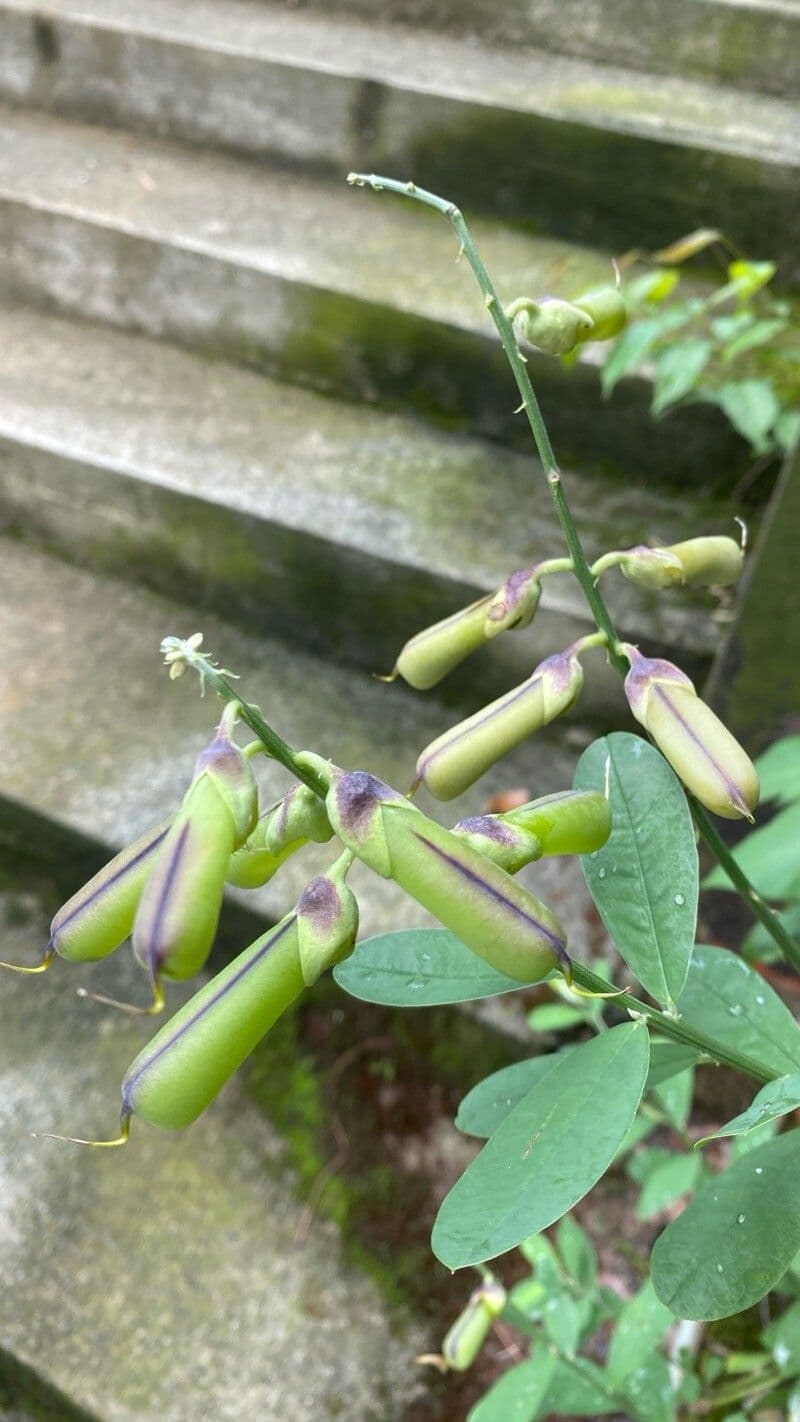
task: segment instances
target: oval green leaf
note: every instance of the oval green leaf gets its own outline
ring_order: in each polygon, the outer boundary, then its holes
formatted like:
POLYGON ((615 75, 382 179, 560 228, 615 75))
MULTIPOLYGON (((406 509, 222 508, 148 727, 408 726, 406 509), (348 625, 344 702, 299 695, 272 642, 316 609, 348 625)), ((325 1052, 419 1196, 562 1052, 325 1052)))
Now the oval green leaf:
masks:
POLYGON ((530 1358, 510 1370, 499 1379, 469 1413, 467 1422, 534 1422, 541 1414, 541 1406, 547 1394, 556 1364, 556 1359, 543 1344, 538 1344, 530 1358))
POLYGON ((748 1108, 717 1130, 696 1143, 700 1146, 715 1138, 745 1135, 786 1114, 800 1108, 800 1072, 766 1084, 758 1093, 748 1108))
POLYGON ((800 1028, 788 1008, 764 980, 741 958, 726 949, 697 945, 684 989, 678 1002, 678 1011, 687 1024, 728 1046, 760 1061, 780 1075, 790 1074, 800 1069, 800 1028))
POLYGON ((656 1295, 681 1319, 710 1320, 731 1316, 757 1303, 780 1280, 800 1246, 800 1132, 792 1131, 739 1158, 720 1174, 707 1182, 680 1216, 659 1236, 651 1256, 652 1279, 656 1295))
POLYGON ((432 1245, 435 1254, 448 1268, 455 1269, 494 1258, 556 1221, 590 1189, 613 1159, 631 1124, 645 1085, 649 1058, 649 1037, 642 1023, 624 1023, 571 1050, 529 1092, 496 1129, 481 1152, 443 1201, 433 1228, 432 1245))
POLYGON ((581 859, 589 890, 606 927, 621 955, 644 987, 660 1004, 673 1005, 684 985, 694 943, 699 887, 698 860, 694 830, 686 797, 675 774, 657 750, 640 737, 627 733, 614 733, 591 744, 576 765, 574 788, 604 790, 607 778, 613 823, 612 833, 604 848, 581 859))
POLYGON ((388 933, 369 938, 358 944, 353 954, 333 970, 336 982, 351 995, 363 1001, 397 1007, 423 1007, 475 1000, 517 990, 526 985, 498 972, 474 954, 446 929, 418 929, 388 933))
POLYGON ((498 1070, 478 1083, 461 1101, 454 1124, 463 1133, 477 1137, 487 1139, 508 1115, 528 1093, 571 1049, 565 1048, 559 1051, 531 1058, 498 1070))

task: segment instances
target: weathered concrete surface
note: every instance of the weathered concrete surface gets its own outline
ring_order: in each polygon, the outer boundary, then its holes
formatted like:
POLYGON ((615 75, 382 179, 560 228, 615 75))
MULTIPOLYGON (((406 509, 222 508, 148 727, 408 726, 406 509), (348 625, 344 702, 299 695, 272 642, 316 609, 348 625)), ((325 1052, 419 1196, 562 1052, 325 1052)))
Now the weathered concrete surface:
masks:
MULTIPOLYGON (((513 568, 563 553, 564 545, 543 477, 532 459, 380 412, 334 401, 143 339, 18 309, 0 309, 0 341, 8 356, 0 365, 0 528, 57 550, 68 559, 144 582, 203 609, 218 607, 263 631, 369 671, 388 670, 406 636, 500 584, 513 568)), ((666 541, 730 526, 731 508, 694 496, 681 500, 612 479, 569 474, 567 488, 589 555, 644 540, 666 541)), ((620 632, 630 640, 643 639, 698 668, 717 641, 707 598, 646 595, 616 576, 607 582, 620 632)), ((530 631, 502 639, 490 655, 471 660, 464 676, 473 694, 521 679, 540 657, 563 646, 587 620, 581 594, 570 576, 547 579, 542 606, 530 631)), ((584 704, 599 710, 599 693, 584 704)))
POLYGON ((623 64, 645 71, 706 78, 734 86, 794 97, 800 82, 800 10, 793 0, 672 0, 667 17, 662 0, 527 0, 464 0, 456 7, 451 0, 309 0, 292 0, 291 9, 308 8, 359 16, 384 23, 393 22, 467 36, 477 43, 543 48, 617 66, 623 64))
POLYGON ((44 23, 31 4, 5 6, 9 34, 6 94, 107 121, 154 126, 203 143, 219 141, 260 154, 277 152, 287 159, 406 172, 426 187, 446 174, 459 202, 480 202, 490 210, 553 224, 553 229, 593 240, 627 240, 634 229, 642 241, 659 242, 712 218, 746 247, 757 238, 765 254, 796 263, 798 135, 793 104, 668 76, 657 76, 542 52, 491 48, 452 38, 264 5, 228 4, 223 11, 210 0, 57 0, 44 23))
MULTIPOLYGON (((244 160, 205 154, 46 116, 6 110, 0 127, 0 293, 90 319, 137 330, 359 400, 402 407, 530 449, 523 421, 513 414, 517 394, 495 332, 466 264, 454 261, 455 242, 448 225, 417 205, 348 189, 344 183, 254 166, 244 160)), ((619 383, 612 402, 600 399, 596 348, 587 347, 586 358, 566 375, 558 361, 531 353, 530 370, 563 463, 639 475, 646 461, 649 480, 728 487, 749 455, 722 415, 709 405, 671 412, 653 439, 648 380, 634 376, 619 383)), ((600 252, 524 235, 494 221, 480 221, 474 232, 504 301, 526 292, 573 296, 609 274, 609 259, 600 252)))
MULTIPOLYGON (((189 635, 202 627, 206 646, 242 677, 241 687, 293 744, 323 752, 342 766, 368 768, 403 790, 409 786, 418 749, 458 717, 435 701, 376 683, 368 676, 332 666, 278 642, 247 635, 217 620, 111 579, 85 573, 11 543, 0 548, 0 608, 5 678, 0 698, 0 741, 5 748, 0 773, 0 843, 23 844, 46 860, 75 861, 62 888, 71 892, 88 875, 86 870, 163 817, 182 795, 196 754, 207 738, 219 711, 210 699, 201 700, 193 677, 171 683, 159 665, 157 646, 165 634, 189 635)), ((537 736, 450 806, 438 806, 422 794, 419 803, 448 823, 477 810, 487 796, 516 785, 540 795, 570 785, 575 760, 588 735, 572 715, 551 734, 537 736)), ((528 870, 528 880, 562 917, 577 956, 587 951, 588 900, 577 861, 545 860, 528 870)), ((363 934, 430 920, 396 888, 357 865, 351 874, 361 907, 363 934)), ((267 889, 245 897, 253 912, 273 919, 283 915, 313 874, 336 853, 330 846, 311 846, 286 864, 267 889)), ((290 780, 281 768, 266 762, 257 769, 265 806, 271 804, 290 780)))
MULTIPOLYGON (((375 1285, 344 1262, 335 1228, 316 1217, 303 1244, 294 1237, 304 1207, 296 1198, 283 1143, 234 1079, 218 1103, 191 1130, 172 1136, 137 1123, 126 1151, 91 1151, 30 1136, 32 1131, 64 1130, 88 1136, 114 1134, 118 1080, 149 1030, 134 1021, 90 1011, 74 997, 75 978, 56 971, 35 983, 7 973, 0 984, 0 1122, 3 1186, 0 1196, 0 1346, 42 1383, 105 1422, 194 1422, 203 1417, 243 1422, 270 1422, 314 1417, 323 1422, 393 1422, 420 1392, 420 1374, 412 1359, 424 1341, 419 1329, 388 1310, 375 1285)), ((0 906, 4 950, 21 958, 45 927, 32 904, 17 895, 0 906)), ((138 988, 127 955, 105 974, 124 995, 138 988)))

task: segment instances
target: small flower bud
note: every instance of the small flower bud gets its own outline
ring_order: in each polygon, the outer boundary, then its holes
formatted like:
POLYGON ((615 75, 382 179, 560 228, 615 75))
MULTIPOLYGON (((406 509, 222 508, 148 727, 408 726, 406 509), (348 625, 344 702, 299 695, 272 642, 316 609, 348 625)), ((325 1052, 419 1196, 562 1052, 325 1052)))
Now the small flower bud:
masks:
POLYGON ((419 632, 406 642, 397 659, 393 674, 401 676, 408 684, 418 690, 430 689, 446 676, 455 666, 483 645, 487 634, 485 629, 487 609, 492 601, 493 594, 488 594, 467 607, 419 632))
POLYGON ((471 785, 489 768, 516 746, 572 705, 579 693, 583 683, 583 671, 577 656, 569 649, 546 659, 537 666, 530 678, 467 719, 456 725, 429 744, 419 757, 416 769, 417 777, 437 799, 447 800, 453 798, 471 785))
POLYGON ((752 818, 759 799, 759 782, 754 766, 742 748, 713 712, 697 695, 692 681, 669 661, 643 657, 634 646, 625 643, 624 650, 630 661, 630 670, 625 680, 625 690, 633 715, 645 728, 681 780, 703 806, 725 818, 752 818))
POLYGON ((497 1281, 491 1281, 480 1286, 472 1294, 466 1307, 447 1333, 442 1346, 442 1360, 447 1369, 464 1372, 474 1362, 496 1318, 501 1314, 506 1303, 506 1291, 497 1281))
POLYGON ((626 326, 628 317, 625 302, 619 291, 614 287, 602 287, 575 298, 574 305, 589 317, 592 323, 591 329, 587 333, 578 335, 578 342, 608 340, 619 334, 626 326))
POLYGON ((486 616, 485 629, 485 638, 493 638, 503 631, 520 629, 529 626, 535 614, 541 597, 541 583, 536 576, 538 569, 535 567, 516 571, 508 577, 491 599, 486 616))
POLYGON ((243 844, 256 824, 258 811, 257 787, 249 761, 227 735, 218 734, 198 756, 194 769, 193 781, 197 781, 204 776, 211 782, 228 811, 232 821, 236 848, 243 844))
POLYGON ((478 815, 465 818, 453 827, 452 833, 459 838, 463 839, 472 847, 510 874, 514 874, 527 864, 539 859, 542 854, 542 846, 537 837, 519 826, 510 824, 495 816, 489 815, 478 815))
POLYGON ((259 820, 247 841, 231 858, 226 877, 229 884, 248 889, 260 887, 269 882, 286 859, 299 850, 310 840, 323 844, 331 839, 333 832, 328 821, 323 802, 305 784, 296 784, 288 790, 279 803, 266 812, 259 820))
POLYGON ((522 340, 549 355, 561 356, 570 353, 580 341, 591 338, 593 319, 590 313, 573 303, 561 299, 544 296, 536 300, 522 299, 512 305, 509 312, 515 328, 522 340))
POLYGON ((476 954, 510 977, 525 982, 538 981, 554 968, 568 969, 564 930, 550 910, 500 868, 461 839, 426 816, 392 788, 366 772, 336 772, 327 799, 328 816, 339 838, 352 852, 385 878, 392 878, 476 954))

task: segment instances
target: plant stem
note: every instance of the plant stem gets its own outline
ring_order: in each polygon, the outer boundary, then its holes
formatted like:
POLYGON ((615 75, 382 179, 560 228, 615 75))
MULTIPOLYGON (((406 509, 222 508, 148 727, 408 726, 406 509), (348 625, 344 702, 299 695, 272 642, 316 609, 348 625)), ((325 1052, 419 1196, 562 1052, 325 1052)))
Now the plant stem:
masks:
POLYGON ((764 901, 755 889, 735 859, 729 848, 702 806, 690 800, 690 804, 697 828, 719 863, 754 915, 764 926, 781 949, 787 960, 800 972, 800 945, 795 942, 776 913, 764 901))
MULTIPOLYGON (((613 621, 584 552, 563 486, 562 477, 524 360, 518 347, 512 326, 474 243, 462 213, 456 205, 409 182, 405 183, 380 176, 350 173, 347 180, 352 185, 369 187, 378 192, 384 190, 410 198, 434 209, 450 221, 482 292, 517 384, 535 443, 547 480, 575 574, 599 630, 605 634, 610 662, 621 676, 627 675, 628 667, 613 621)), ((687 797, 700 833, 747 904, 791 963, 800 970, 800 947, 794 944, 776 914, 764 903, 735 861, 700 805, 687 790, 687 797)))
MULTIPOLYGON (((674 1040, 693 1047, 702 1055, 740 1071, 762 1082, 778 1079, 779 1073, 753 1058, 738 1052, 694 1029, 681 1020, 650 1006, 630 993, 614 994, 613 1003, 633 1014, 642 1017, 660 1033, 674 1040)), ((608 994, 608 983, 581 963, 573 962, 571 968, 573 980, 588 991, 608 994)))

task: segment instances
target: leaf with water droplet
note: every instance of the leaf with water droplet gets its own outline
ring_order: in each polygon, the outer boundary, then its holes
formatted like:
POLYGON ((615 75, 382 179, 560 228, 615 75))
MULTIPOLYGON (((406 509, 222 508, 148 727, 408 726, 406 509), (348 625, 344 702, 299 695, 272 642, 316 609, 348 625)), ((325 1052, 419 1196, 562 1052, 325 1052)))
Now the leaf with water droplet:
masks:
POLYGON ((763 979, 739 957, 725 949, 698 945, 695 949, 684 990, 678 1001, 678 1010, 686 1023, 723 1044, 758 1060, 781 1076, 800 1070, 800 1028, 788 1008, 763 979))
POLYGON ((657 1239, 650 1258, 655 1293, 679 1318, 709 1320, 731 1316, 758 1302, 782 1277, 800 1246, 800 1132, 792 1130, 735 1161, 700 1189, 682 1214, 657 1239), (746 1217, 741 1229, 733 1227, 740 1213, 746 1217))
POLYGON ((760 1090, 746 1110, 697 1143, 702 1145, 711 1140, 722 1137, 745 1135, 790 1112, 800 1108, 800 1073, 795 1073, 768 1083, 760 1090))
POLYGON ((613 822, 611 836, 595 859, 581 859, 589 891, 619 952, 647 991, 661 1003, 670 1006, 683 989, 694 942, 698 892, 698 864, 694 828, 685 795, 675 774, 657 750, 639 736, 615 732, 594 742, 581 756, 574 778, 574 788, 604 790, 608 767, 608 790, 613 822))

